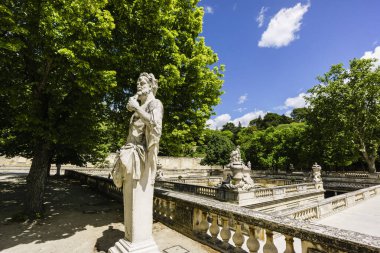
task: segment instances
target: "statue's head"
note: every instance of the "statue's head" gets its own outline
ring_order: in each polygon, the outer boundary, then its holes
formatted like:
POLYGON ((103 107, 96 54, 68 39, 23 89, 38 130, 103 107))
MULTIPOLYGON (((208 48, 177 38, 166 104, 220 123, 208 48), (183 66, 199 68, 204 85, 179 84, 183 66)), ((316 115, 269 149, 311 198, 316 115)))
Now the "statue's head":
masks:
POLYGON ((140 95, 146 95, 152 92, 155 97, 158 87, 158 82, 157 80, 152 73, 148 73, 144 72, 140 74, 140 75, 137 82, 137 94, 140 95))

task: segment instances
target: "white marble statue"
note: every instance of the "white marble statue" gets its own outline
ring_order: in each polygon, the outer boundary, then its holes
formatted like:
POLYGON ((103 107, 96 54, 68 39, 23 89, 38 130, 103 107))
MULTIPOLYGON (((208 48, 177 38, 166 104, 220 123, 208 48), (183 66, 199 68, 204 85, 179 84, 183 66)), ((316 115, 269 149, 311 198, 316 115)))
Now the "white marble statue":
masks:
POLYGON ((121 148, 116 160, 112 173, 113 181, 117 187, 123 187, 124 216, 125 230, 125 238, 116 243, 117 244, 108 251, 112 253, 117 252, 159 252, 157 246, 152 237, 153 207, 153 200, 154 182, 157 168, 159 143, 162 130, 163 106, 161 102, 155 96, 158 87, 158 83, 153 74, 141 73, 137 83, 137 91, 136 95, 130 98, 127 105, 128 110, 134 112, 130 120, 129 131, 126 144, 121 148))
POLYGON ((241 157, 240 146, 237 146, 237 148, 231 152, 230 157, 230 162, 231 164, 236 163, 242 163, 241 157))
POLYGON ((312 180, 314 183, 318 183, 322 182, 321 173, 321 166, 316 163, 312 166, 313 178, 312 180))

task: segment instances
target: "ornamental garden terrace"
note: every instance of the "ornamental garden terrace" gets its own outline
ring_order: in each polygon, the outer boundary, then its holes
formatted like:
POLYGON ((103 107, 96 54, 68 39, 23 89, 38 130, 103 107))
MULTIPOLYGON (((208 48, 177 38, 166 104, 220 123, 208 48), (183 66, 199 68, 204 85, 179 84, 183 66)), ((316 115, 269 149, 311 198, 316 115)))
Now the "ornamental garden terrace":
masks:
MULTIPOLYGON (((310 177, 311 173, 295 172, 291 173, 265 174, 259 171, 251 170, 250 175, 254 181, 254 187, 247 190, 224 187, 220 187, 229 174, 233 172, 229 169, 213 168, 201 166, 189 158, 164 158, 160 159, 160 170, 155 184, 154 199, 154 218, 169 227, 201 243, 209 246, 220 252, 283 252, 287 253, 296 252, 312 253, 329 252, 380 252, 380 235, 364 227, 361 231, 347 230, 336 227, 323 225, 325 218, 333 218, 343 212, 351 209, 380 199, 380 188, 377 175, 360 173, 342 174, 322 173, 323 182, 315 182, 314 177, 310 177), (326 192, 325 182, 326 178, 340 182, 358 183, 361 187, 366 184, 371 186, 360 189, 356 187, 349 192, 329 198, 323 198, 326 192), (165 164, 177 165, 170 168, 165 164), (166 163, 165 159, 172 161, 166 163)), ((122 202, 122 190, 116 187, 108 176, 111 168, 77 168, 63 165, 62 169, 67 177, 77 179, 83 184, 88 184, 92 189, 122 202)), ((18 162, 18 166, 4 166, 1 171, 22 171, 23 167, 18 162)))

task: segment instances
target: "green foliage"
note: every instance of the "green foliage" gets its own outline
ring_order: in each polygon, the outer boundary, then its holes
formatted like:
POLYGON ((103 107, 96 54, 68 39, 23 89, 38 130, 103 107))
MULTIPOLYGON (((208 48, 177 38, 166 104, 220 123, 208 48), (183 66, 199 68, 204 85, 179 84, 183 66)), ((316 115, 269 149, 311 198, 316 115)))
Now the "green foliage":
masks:
POLYGON ((261 130, 266 129, 272 126, 274 127, 279 125, 282 124, 288 124, 292 122, 292 119, 288 117, 285 115, 281 115, 274 113, 267 113, 264 117, 264 118, 259 117, 250 121, 249 125, 257 127, 257 129, 261 130))
POLYGON ((10 156, 18 154, 29 157, 33 156, 35 146, 41 141, 50 143, 54 161, 63 162, 72 162, 78 164, 103 156, 108 149, 115 150, 124 143, 131 114, 125 109, 128 98, 136 92, 136 79, 142 71, 154 73, 159 80, 159 90, 157 96, 165 105, 164 127, 161 145, 161 154, 182 155, 191 154, 195 145, 201 138, 205 123, 212 113, 212 107, 219 103, 221 92, 223 66, 214 66, 218 60, 217 56, 199 35, 202 29, 203 9, 197 6, 198 1, 178 0, 165 0, 153 1, 137 0, 125 2, 117 1, 57 1, 51 2, 7 0, 0 5, 2 38, 0 38, 0 65, 3 73, 0 79, 2 87, 0 112, 5 120, 1 122, 0 152, 10 156))
POLYGON ((222 127, 222 131, 230 131, 228 132, 232 133, 232 137, 230 138, 235 145, 236 143, 237 137, 239 132, 241 131, 242 127, 240 121, 237 127, 233 124, 235 123, 229 122, 222 127))
POLYGON ((207 133, 205 137, 205 142, 203 148, 205 152, 205 157, 202 159, 201 164, 214 165, 221 165, 223 166, 229 163, 230 153, 235 147, 231 139, 227 136, 231 136, 231 132, 227 131, 207 130, 207 133))
POLYGON ((284 124, 274 127, 270 127, 264 130, 258 130, 254 127, 248 127, 243 129, 239 134, 238 142, 240 145, 242 153, 244 154, 247 161, 251 161, 252 167, 265 168, 287 168, 292 163, 297 168, 302 168, 310 165, 313 161, 309 161, 308 150, 308 144, 307 146, 305 135, 307 131, 307 126, 303 123, 293 123, 289 124, 284 124))
POLYGON ((2 36, 0 40, 0 66, 2 73, 0 79, 1 91, 1 116, 6 120, 1 123, 0 153, 10 156, 19 155, 33 157, 42 145, 48 145, 52 160, 82 164, 86 161, 101 159, 108 150, 104 112, 106 108, 102 103, 104 95, 112 88, 116 86, 116 72, 106 67, 107 53, 101 45, 110 42, 115 25, 112 17, 106 8, 107 2, 103 0, 87 1, 72 0, 44 1, 28 1, 6 0, 0 6, 1 17, 0 19, 2 36))
POLYGON ((350 62, 350 68, 346 69, 340 64, 332 66, 329 72, 318 78, 321 84, 314 87, 309 91, 311 95, 308 99, 311 109, 307 119, 308 123, 312 128, 312 138, 319 141, 320 145, 323 149, 322 154, 323 159, 330 164, 343 165, 348 165, 358 160, 358 154, 361 154, 369 169, 372 173, 376 170, 375 163, 378 153, 380 141, 380 67, 374 68, 374 60, 362 59, 355 59, 350 62))
POLYGON ((293 121, 298 122, 306 122, 306 119, 309 112, 309 109, 304 107, 305 108, 295 108, 291 113, 291 117, 293 121))
MULTIPOLYGON (((111 45, 107 45, 107 49, 112 57, 108 63, 111 69, 116 69, 118 86, 106 97, 111 109, 109 113, 110 121, 114 122, 112 136, 126 137, 130 115, 125 109, 128 98, 136 92, 136 80, 141 72, 152 72, 159 80, 159 88, 156 97, 161 100, 164 106, 163 133, 160 143, 160 154, 165 155, 191 155, 197 142, 201 139, 206 120, 212 115, 212 107, 218 104, 220 100, 222 82, 221 78, 224 67, 215 65, 218 60, 217 56, 210 47, 206 46, 204 38, 198 36, 201 32, 204 12, 202 8, 197 6, 198 0, 159 0, 155 1, 137 0, 126 2, 111 0, 109 9, 117 24, 113 34, 113 40, 111 45)), ((122 143, 123 139, 117 141, 122 143)))

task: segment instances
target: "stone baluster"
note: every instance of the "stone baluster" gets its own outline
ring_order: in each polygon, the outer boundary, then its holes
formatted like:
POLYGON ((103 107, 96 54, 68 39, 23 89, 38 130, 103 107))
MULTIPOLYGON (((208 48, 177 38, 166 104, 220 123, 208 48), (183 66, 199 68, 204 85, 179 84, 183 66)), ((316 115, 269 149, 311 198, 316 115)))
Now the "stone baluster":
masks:
POLYGON ((154 203, 153 207, 153 211, 156 216, 158 214, 159 200, 157 197, 154 197, 153 205, 154 203))
POLYGON ((165 202, 165 217, 166 219, 170 219, 170 202, 171 201, 167 200, 165 202))
POLYGON ((208 238, 207 237, 207 232, 209 228, 209 224, 207 220, 207 212, 202 211, 202 219, 199 225, 199 228, 201 233, 201 237, 204 239, 208 238))
POLYGON ((266 242, 263 248, 263 252, 266 253, 278 253, 278 251, 275 245, 274 244, 273 239, 273 235, 272 231, 267 230, 266 233, 266 242))
POLYGON ((164 200, 163 199, 159 199, 158 206, 158 214, 161 216, 163 216, 163 202, 164 200))
POLYGON ((238 248, 235 250, 239 251, 241 248, 245 240, 245 239, 242 232, 241 225, 242 227, 241 223, 237 222, 236 227, 236 229, 234 234, 232 238, 236 248, 238 248))
POLYGON ((172 220, 174 220, 175 216, 175 202, 170 202, 169 210, 170 216, 168 217, 172 220))
POLYGON ((249 248, 250 253, 257 253, 260 247, 260 244, 256 237, 255 231, 255 227, 251 225, 249 227, 249 237, 246 244, 247 244, 248 250, 249 248))
POLYGON ((294 247, 293 244, 294 241, 292 236, 285 235, 286 247, 285 251, 283 252, 286 253, 295 253, 294 247))
POLYGON ((194 216, 193 223, 193 229, 195 233, 195 234, 199 234, 200 232, 201 215, 201 210, 200 210, 196 208, 193 211, 193 218, 194 216))
POLYGON ((164 199, 162 199, 161 202, 161 217, 162 215, 165 219, 166 215, 166 202, 168 202, 164 199))
POLYGON ((211 215, 212 217, 212 223, 209 230, 210 230, 210 233, 212 237, 212 239, 211 239, 214 244, 216 244, 218 240, 217 237, 219 233, 220 229, 218 225, 218 218, 217 214, 212 213, 211 215))
POLYGON ((229 225, 229 219, 225 217, 221 217, 222 221, 222 228, 220 234, 221 237, 223 241, 222 246, 222 248, 227 249, 230 247, 229 241, 231 237, 231 233, 229 225))

